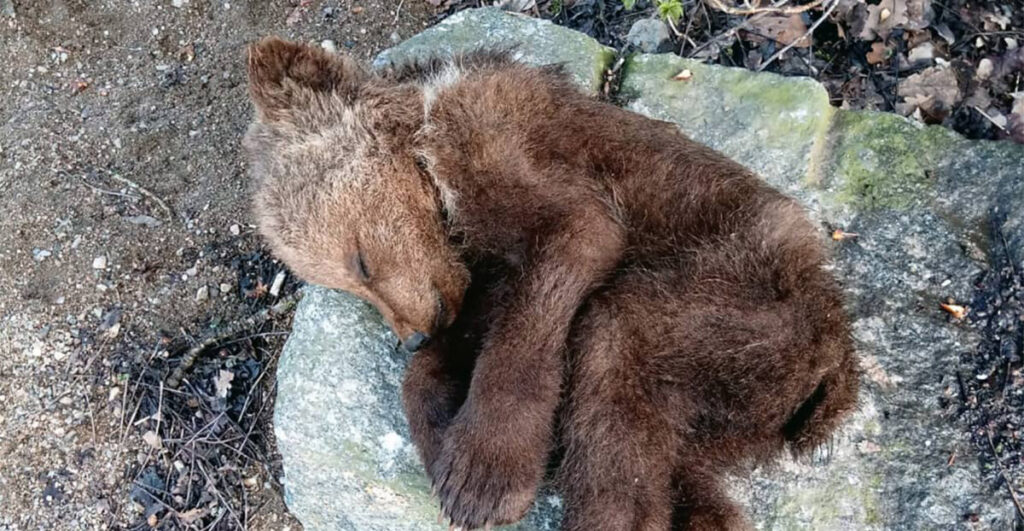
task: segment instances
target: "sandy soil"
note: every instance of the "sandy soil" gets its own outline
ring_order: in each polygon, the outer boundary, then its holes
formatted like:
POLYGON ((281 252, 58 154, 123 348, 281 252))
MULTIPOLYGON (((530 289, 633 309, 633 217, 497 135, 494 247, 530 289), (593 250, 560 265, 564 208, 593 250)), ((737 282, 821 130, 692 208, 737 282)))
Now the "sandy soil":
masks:
MULTIPOLYGON (((426 2, 379 0, 135 0, 0 0, 0 497, 0 529, 62 529, 125 528, 139 522, 142 508, 128 496, 141 464, 154 455, 137 428, 122 429, 132 373, 155 356, 165 356, 167 339, 200 334, 214 323, 231 321, 252 311, 232 260, 261 248, 247 211, 247 179, 238 144, 252 112, 245 95, 243 44, 270 33, 310 41, 334 40, 338 49, 365 59, 424 28, 432 14, 426 2)), ((273 481, 252 500, 254 529, 299 528, 285 510, 273 481)), ((178 525, 161 519, 159 527, 178 525)))

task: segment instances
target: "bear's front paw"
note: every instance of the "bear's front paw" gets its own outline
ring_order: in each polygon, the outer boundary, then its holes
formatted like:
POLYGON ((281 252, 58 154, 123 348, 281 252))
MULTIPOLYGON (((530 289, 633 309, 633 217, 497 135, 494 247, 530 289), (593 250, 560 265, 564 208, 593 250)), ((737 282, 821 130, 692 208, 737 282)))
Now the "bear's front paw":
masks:
POLYGON ((518 449, 509 439, 496 435, 494 431, 465 422, 457 422, 449 428, 440 454, 430 470, 435 492, 440 498, 442 514, 454 526, 467 530, 513 523, 523 517, 532 504, 543 468, 532 451, 518 449))

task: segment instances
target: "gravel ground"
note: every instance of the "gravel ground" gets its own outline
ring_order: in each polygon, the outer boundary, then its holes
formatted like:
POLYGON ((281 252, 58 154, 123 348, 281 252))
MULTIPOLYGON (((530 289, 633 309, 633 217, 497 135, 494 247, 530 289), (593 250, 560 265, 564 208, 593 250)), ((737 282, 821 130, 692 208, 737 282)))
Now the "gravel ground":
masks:
MULTIPOLYGON (((142 437, 149 421, 131 406, 137 395, 133 376, 154 359, 173 355, 172 345, 249 314, 258 306, 236 259, 262 250, 247 213, 246 178, 238 147, 251 113, 245 92, 243 44, 268 34, 319 42, 325 39, 363 59, 421 30, 433 14, 426 2, 381 0, 349 1, 271 0, 218 1, 204 0, 0 0, 0 247, 0 529, 73 529, 181 526, 168 510, 147 524, 143 506, 132 501, 131 492, 144 467, 159 454, 142 437)), ((284 509, 275 478, 265 476, 247 503, 253 510, 248 526, 259 529, 300 528, 284 509)), ((262 290, 255 298, 273 302, 262 290)), ((225 517, 218 527, 235 525, 225 517)))

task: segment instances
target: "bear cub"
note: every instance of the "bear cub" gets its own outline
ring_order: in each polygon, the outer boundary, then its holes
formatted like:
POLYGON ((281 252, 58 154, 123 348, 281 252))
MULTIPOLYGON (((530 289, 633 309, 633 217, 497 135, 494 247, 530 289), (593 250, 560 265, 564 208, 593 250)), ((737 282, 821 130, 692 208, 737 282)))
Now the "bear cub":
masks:
POLYGON ((552 456, 557 456, 556 483, 565 500, 565 530, 748 529, 751 523, 727 494, 726 475, 774 458, 782 451, 805 452, 824 442, 855 404, 858 386, 857 362, 837 283, 827 270, 823 241, 800 207, 736 163, 682 135, 673 125, 643 117, 580 93, 559 68, 523 66, 505 53, 484 51, 375 71, 317 48, 269 37, 249 47, 248 74, 256 116, 243 141, 255 182, 254 210, 260 229, 277 255, 304 280, 355 294, 376 306, 412 357, 403 382, 403 403, 413 437, 446 519, 466 530, 516 522, 529 509, 552 456))

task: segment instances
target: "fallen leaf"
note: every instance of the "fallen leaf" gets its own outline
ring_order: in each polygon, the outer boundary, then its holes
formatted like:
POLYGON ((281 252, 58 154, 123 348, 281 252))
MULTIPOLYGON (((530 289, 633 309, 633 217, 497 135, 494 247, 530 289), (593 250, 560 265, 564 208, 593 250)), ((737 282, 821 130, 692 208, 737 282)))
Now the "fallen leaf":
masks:
POLYGON ((880 41, 872 43, 870 51, 866 53, 866 59, 869 64, 876 65, 885 62, 890 56, 890 52, 883 42, 880 41))
POLYGON ((946 311, 951 314, 954 318, 958 319, 962 319, 966 316, 967 310, 964 306, 955 304, 940 303, 940 306, 946 311))
POLYGON ((929 68, 910 76, 899 84, 898 92, 905 102, 897 105, 897 110, 905 116, 913 115, 916 111, 920 111, 926 121, 940 122, 949 114, 954 106, 960 101, 962 96, 959 89, 957 77, 953 68, 938 66, 929 68))
POLYGON ((846 232, 841 229, 835 229, 831 236, 833 240, 838 241, 843 241, 849 239, 854 239, 860 235, 856 233, 846 232))
POLYGON ((854 20, 863 24, 859 36, 862 40, 869 41, 879 38, 885 39, 896 28, 919 30, 929 26, 934 15, 930 0, 883 0, 878 5, 866 5, 866 12, 860 21, 854 20))
POLYGON ((672 78, 673 80, 680 81, 689 81, 692 77, 692 71, 688 69, 684 69, 672 78))
POLYGON ((155 431, 151 430, 144 433, 142 437, 144 442, 154 449, 161 449, 162 445, 162 440, 158 434, 155 431))
POLYGON ((916 67, 931 65, 934 61, 936 57, 936 51, 934 45, 930 42, 924 42, 910 50, 907 56, 907 59, 911 66, 916 67))
POLYGON ((533 9, 536 5, 536 0, 502 0, 495 4, 499 9, 516 12, 524 12, 533 9))
POLYGON ((183 523, 187 525, 194 523, 208 514, 207 508, 194 508, 183 512, 178 512, 177 515, 178 519, 183 523))
POLYGON ((773 40, 782 45, 788 45, 792 44, 796 47, 807 47, 811 46, 811 40, 807 34, 807 27, 799 13, 787 16, 766 16, 758 18, 749 19, 746 24, 750 31, 744 32, 748 41, 755 42, 763 42, 767 39, 773 40))
POLYGON ((1008 118, 1006 130, 1010 137, 1016 142, 1024 144, 1024 91, 1010 94, 1014 99, 1014 101, 1009 118, 1008 118))
POLYGON ((233 372, 225 370, 220 370, 215 381, 216 396, 219 398, 226 398, 228 392, 231 388, 231 383, 235 376, 233 372))

